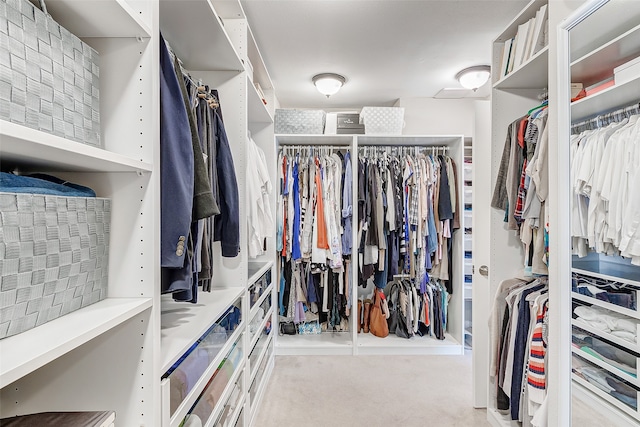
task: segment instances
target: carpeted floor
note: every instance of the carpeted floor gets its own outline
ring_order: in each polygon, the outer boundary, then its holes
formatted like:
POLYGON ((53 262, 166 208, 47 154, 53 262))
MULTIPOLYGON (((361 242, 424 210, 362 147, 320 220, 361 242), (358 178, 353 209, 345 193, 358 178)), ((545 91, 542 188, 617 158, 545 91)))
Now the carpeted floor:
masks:
MULTIPOLYGON (((472 383, 471 354, 461 356, 276 356, 275 367, 254 425, 258 427, 442 427, 470 426, 477 427, 489 426, 485 410, 473 408, 471 387, 472 383)), ((583 427, 608 425, 606 419, 581 402, 573 399, 573 425, 583 427)))
POLYGON ((471 389, 471 356, 277 356, 275 367, 255 423, 256 427, 363 427, 488 426, 485 410, 473 409, 471 389))

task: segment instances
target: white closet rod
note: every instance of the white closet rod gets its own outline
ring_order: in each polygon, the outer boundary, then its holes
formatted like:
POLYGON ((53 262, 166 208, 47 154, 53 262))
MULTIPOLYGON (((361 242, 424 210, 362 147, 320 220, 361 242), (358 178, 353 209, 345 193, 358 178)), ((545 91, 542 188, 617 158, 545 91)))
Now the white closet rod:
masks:
POLYGON ((636 114, 640 114, 640 103, 635 103, 631 105, 608 113, 607 113, 588 119, 578 123, 572 124, 572 134, 576 134, 586 130, 597 129, 622 120, 636 114))
POLYGON ((384 153, 390 154, 393 153, 398 153, 403 155, 409 153, 409 154, 426 153, 434 155, 441 154, 446 154, 451 147, 445 146, 424 146, 404 145, 382 146, 375 145, 377 146, 358 146, 360 155, 368 156, 369 154, 384 153))
POLYGON ((279 146, 279 152, 288 155, 319 152, 320 153, 336 150, 349 150, 351 146, 345 145, 308 145, 288 144, 284 144, 279 146))

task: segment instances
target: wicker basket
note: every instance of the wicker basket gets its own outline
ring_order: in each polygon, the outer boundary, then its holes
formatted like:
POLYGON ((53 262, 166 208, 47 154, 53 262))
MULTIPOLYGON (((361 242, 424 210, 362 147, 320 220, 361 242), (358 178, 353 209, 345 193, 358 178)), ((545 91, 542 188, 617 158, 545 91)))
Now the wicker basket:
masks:
POLYGON ((1 0, 0 5, 0 119, 90 145, 100 147, 99 80, 98 52, 58 24, 47 14, 43 0, 39 0, 44 11, 39 10, 27 0, 1 0))
POLYGON ((401 135, 404 124, 404 108, 400 107, 363 107, 360 116, 360 122, 365 124, 365 134, 370 135, 401 135))
POLYGON ((323 134, 326 120, 326 113, 321 110, 284 109, 276 109, 274 124, 274 132, 277 134, 323 134))
POLYGON ((107 297, 108 263, 111 203, 110 199, 75 197, 64 197, 32 194, 0 193, 0 339, 23 332, 76 310, 97 302, 107 297))

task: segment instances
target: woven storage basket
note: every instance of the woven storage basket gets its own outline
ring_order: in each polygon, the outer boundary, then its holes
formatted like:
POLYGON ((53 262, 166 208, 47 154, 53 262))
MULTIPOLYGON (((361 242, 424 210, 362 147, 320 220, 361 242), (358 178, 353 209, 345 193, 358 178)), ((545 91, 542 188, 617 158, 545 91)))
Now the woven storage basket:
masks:
POLYGON ((276 109, 274 123, 274 132, 277 134, 323 134, 326 120, 326 113, 321 110, 284 109, 276 109))
POLYGON ((44 12, 35 7, 27 0, 0 0, 0 119, 15 123, 89 145, 100 147, 99 80, 98 52, 58 24, 47 14, 45 4, 40 0, 44 12))
POLYGON ((404 124, 404 108, 400 107, 363 107, 360 114, 360 122, 365 124, 365 134, 370 135, 401 135, 404 124))
POLYGON ((0 339, 20 333, 106 298, 107 293, 111 200, 100 198, 66 197, 30 194, 0 193, 0 339))

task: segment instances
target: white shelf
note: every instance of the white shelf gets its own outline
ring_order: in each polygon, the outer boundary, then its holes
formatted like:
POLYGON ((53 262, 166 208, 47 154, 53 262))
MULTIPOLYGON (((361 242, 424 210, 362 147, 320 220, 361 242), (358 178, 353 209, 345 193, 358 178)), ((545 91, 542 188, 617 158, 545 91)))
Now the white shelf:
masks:
POLYGON ((609 364, 605 361, 603 361, 583 351, 572 346, 572 352, 576 355, 605 370, 628 382, 629 383, 635 385, 636 387, 640 387, 640 382, 638 378, 634 377, 623 371, 609 364))
POLYGON ((254 76, 253 80, 258 82, 263 90, 273 90, 273 85, 272 80, 267 69, 263 58, 259 50, 253 34, 250 28, 248 26, 248 57, 252 63, 254 76))
MULTIPOLYGON (((599 388, 593 385, 576 374, 572 372, 572 379, 583 387, 587 389, 597 396, 619 409, 632 416, 637 419, 640 418, 640 413, 636 410, 610 395, 599 388)), ((640 402, 640 398, 638 398, 637 402, 640 402)))
POLYGON ((326 332, 315 335, 280 335, 276 336, 275 349, 277 355, 352 355, 353 351, 352 332, 326 332))
POLYGON ((640 2, 634 1, 609 1, 608 3, 598 8, 597 13, 593 13, 570 31, 570 40, 571 60, 574 61, 578 58, 583 57, 616 39, 621 35, 627 32, 637 26, 640 18, 640 2))
POLYGON ((531 0, 511 22, 507 26, 499 36, 495 40, 495 42, 503 42, 515 36, 518 30, 519 25, 526 22, 530 19, 535 17, 537 11, 544 5, 549 2, 546 0, 531 0))
POLYGON ((587 86, 603 80, 613 75, 613 69, 631 60, 636 57, 640 56, 640 24, 618 37, 599 47, 593 51, 571 63, 571 78, 572 82, 580 82, 587 86))
POLYGON ((629 265, 603 261, 591 260, 575 260, 571 263, 573 264, 572 272, 607 280, 618 282, 623 282, 635 286, 640 287, 640 267, 629 265))
MULTIPOLYGON (((248 262, 248 285, 250 286, 253 284, 265 273, 273 266, 273 261, 266 262, 248 262)), ((273 282, 273 276, 272 278, 272 284, 273 282)))
POLYGON ((151 164, 105 150, 53 135, 17 124, 0 120, 0 138, 2 142, 0 148, 3 166, 9 166, 13 163, 23 168, 36 169, 40 171, 72 171, 87 172, 91 171, 108 172, 149 172, 154 169, 151 164))
POLYGON ((134 10, 126 0, 47 0, 46 4, 48 11, 57 22, 80 38, 91 37, 150 37, 153 33, 141 18, 141 13, 134 10))
POLYGON ((640 348, 637 344, 621 338, 606 332, 598 330, 592 327, 585 322, 581 321, 578 319, 572 319, 572 325, 589 333, 600 337, 604 339, 614 343, 633 352, 640 353, 640 348))
POLYGON ((245 69, 243 64, 224 28, 224 24, 217 14, 210 1, 204 0, 199 1, 161 0, 159 4, 160 14, 160 29, 163 36, 177 55, 183 62, 186 69, 193 71, 234 71, 239 72, 245 69))
POLYGON ((621 307, 617 305, 613 304, 593 298, 574 292, 572 292, 572 298, 590 304, 604 308, 608 310, 616 312, 635 319, 640 319, 640 312, 621 307))
POLYGON ((257 124, 271 125, 273 122, 273 118, 267 109, 267 107, 263 102, 258 92, 250 78, 247 75, 248 107, 248 120, 250 126, 257 124))
POLYGON ((152 306, 152 298, 108 298, 104 300, 66 315, 20 334, 0 340, 0 351, 2 363, 0 365, 0 389, 63 355, 77 348, 81 345, 123 323, 152 306))
POLYGON ((234 302, 244 294, 245 289, 241 287, 236 288, 214 289, 210 292, 198 292, 198 304, 191 304, 173 301, 171 295, 165 295, 161 297, 162 308, 161 321, 161 369, 159 375, 164 374, 191 346, 197 340, 223 315, 234 302))
POLYGON ((499 80, 493 85, 494 89, 506 90, 511 89, 540 89, 548 87, 548 58, 549 48, 547 45, 524 63, 507 75, 499 80))
POLYGON ((571 121, 575 123, 615 109, 625 107, 634 103, 640 103, 640 79, 636 79, 622 84, 616 84, 592 95, 576 101, 571 104, 571 121))
POLYGON ((384 338, 380 338, 368 333, 361 333, 357 335, 357 349, 359 354, 383 354, 387 355, 396 354, 442 354, 455 355, 462 354, 464 347, 447 332, 444 340, 439 340, 433 337, 426 336, 426 337, 415 336, 409 339, 404 338, 391 334, 384 338))

